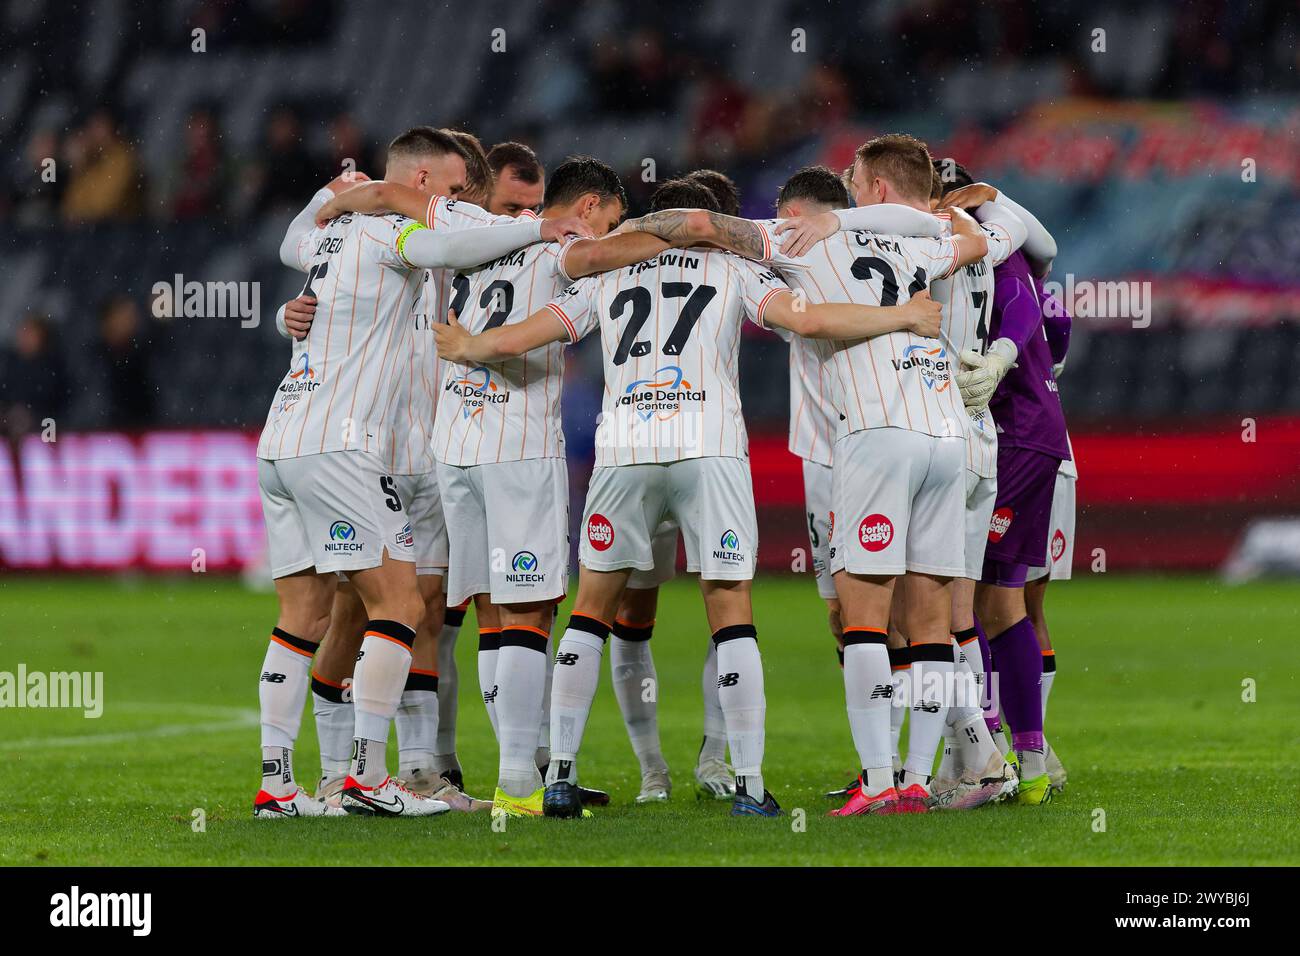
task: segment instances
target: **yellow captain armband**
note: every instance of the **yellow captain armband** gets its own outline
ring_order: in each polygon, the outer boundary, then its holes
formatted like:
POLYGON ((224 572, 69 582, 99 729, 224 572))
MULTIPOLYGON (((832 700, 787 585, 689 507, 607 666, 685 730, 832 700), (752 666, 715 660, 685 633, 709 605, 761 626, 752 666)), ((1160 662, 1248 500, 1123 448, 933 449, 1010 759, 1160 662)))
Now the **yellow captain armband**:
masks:
POLYGON ((424 225, 416 221, 410 221, 399 233, 396 242, 396 250, 398 254, 407 265, 415 267, 407 258, 404 251, 405 244, 410 235, 419 230, 426 229, 424 225))

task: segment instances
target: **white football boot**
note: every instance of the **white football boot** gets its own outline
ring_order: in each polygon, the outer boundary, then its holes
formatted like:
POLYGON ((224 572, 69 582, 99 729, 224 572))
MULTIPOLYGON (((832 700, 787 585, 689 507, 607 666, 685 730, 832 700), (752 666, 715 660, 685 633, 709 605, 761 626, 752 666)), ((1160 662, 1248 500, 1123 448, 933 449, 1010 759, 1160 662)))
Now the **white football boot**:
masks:
POLYGON ((349 775, 344 784, 341 797, 342 808, 349 813, 362 815, 381 816, 430 816, 448 812, 451 808, 448 803, 418 794, 403 786, 390 776, 375 787, 364 786, 349 775))
POLYGON ((293 794, 283 797, 275 797, 263 790, 259 791, 255 798, 253 813, 254 819, 282 819, 296 817, 321 817, 346 815, 341 808, 328 806, 324 801, 312 797, 299 787, 293 794))

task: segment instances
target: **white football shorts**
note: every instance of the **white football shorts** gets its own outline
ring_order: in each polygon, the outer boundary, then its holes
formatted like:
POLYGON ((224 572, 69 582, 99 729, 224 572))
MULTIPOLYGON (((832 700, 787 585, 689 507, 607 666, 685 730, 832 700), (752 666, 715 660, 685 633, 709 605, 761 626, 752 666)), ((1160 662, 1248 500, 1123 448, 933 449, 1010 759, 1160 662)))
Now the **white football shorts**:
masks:
POLYGON ((1048 540, 1047 565, 1043 567, 1029 567, 1026 580, 1036 580, 1050 574, 1049 580, 1070 580, 1072 573, 1076 516, 1076 478, 1058 471, 1055 481, 1051 511, 1048 540))
POLYGON ((568 531, 568 482, 566 461, 561 458, 542 458, 465 466, 437 463, 438 479, 449 544, 446 590, 449 607, 456 605, 479 593, 488 593, 493 604, 517 604, 561 599, 566 591, 569 554, 568 531))
POLYGON ((435 574, 445 576, 448 565, 448 538, 436 471, 418 474, 394 476, 400 496, 412 525, 417 575, 435 574))
POLYGON ((833 599, 837 597, 835 586, 829 566, 830 544, 830 523, 833 468, 804 458, 802 465, 806 510, 807 526, 812 558, 812 565, 819 595, 824 599, 833 599))
POLYGON ((415 562, 413 532, 395 478, 386 474, 384 462, 374 453, 361 451, 338 451, 278 460, 258 459, 259 486, 268 538, 268 555, 273 577, 278 578, 314 567, 317 573, 358 571, 380 566, 385 551, 394 559, 415 562))
POLYGON ((833 456, 830 570, 833 574, 841 570, 860 575, 897 575, 907 571, 954 577, 964 575, 965 481, 965 437, 936 437, 893 426, 851 432, 837 440, 833 456))
POLYGON ((987 543, 989 526, 994 508, 997 490, 997 477, 982 477, 968 468, 965 473, 966 487, 964 537, 964 554, 965 570, 962 576, 977 581, 982 578, 985 547, 987 543))
POLYGON ((689 573, 699 573, 704 580, 750 580, 753 575, 757 550, 757 524, 748 459, 712 456, 666 463, 595 467, 586 500, 579 551, 580 563, 593 570, 610 571, 628 568, 652 573, 658 565, 654 541, 665 519, 671 518, 682 533, 689 573))

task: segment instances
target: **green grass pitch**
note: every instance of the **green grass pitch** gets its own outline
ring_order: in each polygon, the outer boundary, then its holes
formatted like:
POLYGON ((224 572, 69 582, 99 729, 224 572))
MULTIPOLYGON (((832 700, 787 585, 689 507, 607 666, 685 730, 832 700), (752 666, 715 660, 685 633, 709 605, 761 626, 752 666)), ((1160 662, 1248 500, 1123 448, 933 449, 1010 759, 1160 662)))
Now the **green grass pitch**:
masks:
MULTIPOLYGON (((1070 772, 1069 788, 1046 808, 993 807, 970 813, 843 820, 828 819, 822 790, 843 784, 856 769, 843 708, 842 683, 811 579, 760 578, 755 589, 756 618, 765 661, 768 707, 766 781, 789 815, 777 820, 731 819, 726 804, 696 801, 690 775, 701 731, 700 670, 707 633, 695 583, 682 579, 664 592, 654 646, 660 680, 662 737, 677 789, 668 805, 635 806, 639 775, 610 688, 606 668, 583 754, 583 781, 612 791, 613 804, 588 821, 514 820, 495 833, 486 814, 418 820, 337 819, 254 822, 249 811, 259 777, 256 677, 275 610, 275 599, 222 579, 135 582, 10 577, 0 580, 0 671, 103 671, 104 715, 91 721, 74 710, 0 710, 0 752, 8 777, 0 813, 0 863, 65 865, 414 864, 418 865, 657 864, 1003 864, 1296 864, 1300 857, 1295 811, 1300 766, 1300 584, 1266 583, 1228 588, 1210 580, 1085 576, 1049 589, 1049 610, 1060 666, 1046 730, 1070 772), (196 808, 207 815, 204 833, 191 828, 196 808), (1254 681, 1255 702, 1242 701, 1245 680, 1254 681)), ((471 625, 458 643, 462 678, 460 751, 470 792, 491 796, 496 754, 474 676, 476 639, 471 625)), ((313 723, 307 712, 296 758, 299 780, 312 787, 318 767, 313 723)))

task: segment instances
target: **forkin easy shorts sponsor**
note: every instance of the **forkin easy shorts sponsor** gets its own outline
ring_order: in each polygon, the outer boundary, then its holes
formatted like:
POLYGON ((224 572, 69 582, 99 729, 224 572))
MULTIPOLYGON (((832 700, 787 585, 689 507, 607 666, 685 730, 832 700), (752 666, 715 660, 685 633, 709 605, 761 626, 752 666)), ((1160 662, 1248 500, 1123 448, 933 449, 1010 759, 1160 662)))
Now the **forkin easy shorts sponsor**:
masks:
POLYGON ((579 558, 585 567, 602 572, 630 568, 649 572, 657 566, 652 538, 666 517, 674 520, 682 533, 687 559, 687 570, 707 580, 750 580, 753 574, 757 549, 757 527, 749 465, 744 458, 708 457, 666 463, 597 467, 592 474, 580 534, 579 558))
POLYGON ((412 475, 396 475, 395 479, 399 494, 412 525, 417 575, 429 574, 446 575, 448 563, 448 539, 436 471, 412 475))
POLYGON ((645 590, 657 587, 673 579, 676 573, 677 545, 680 530, 674 521, 669 520, 661 523, 652 538, 651 545, 654 563, 654 568, 649 571, 633 570, 627 582, 628 589, 645 590))
POLYGON ((1005 587, 1023 587, 1029 567, 1045 566, 1052 499, 1060 459, 1029 449, 1003 446, 999 449, 997 498, 989 526, 982 582, 1005 587))
POLYGON ((314 567, 318 573, 357 571, 380 566, 385 552, 397 560, 414 562, 413 532, 394 478, 386 474, 383 462, 376 454, 360 451, 340 451, 276 460, 258 459, 259 486, 268 538, 268 555, 273 577, 278 578, 314 567))
POLYGON ((568 490, 566 460, 559 458, 541 458, 467 466, 438 463, 438 477, 449 542, 449 567, 446 584, 448 605, 457 605, 476 594, 487 593, 494 604, 516 604, 560 599, 567 588, 568 536, 568 490))
POLYGON ((1050 574, 1050 580, 1068 580, 1072 577, 1076 515, 1076 479, 1058 470, 1055 481, 1048 535, 1047 563, 1044 567, 1030 568, 1026 580, 1036 580, 1050 574))
POLYGON ((843 570, 860 575, 896 575, 908 571, 955 577, 964 573, 965 437, 936 437, 900 428, 886 427, 851 432, 836 441, 833 456, 830 572, 843 570))
POLYGON ((831 467, 804 458, 802 467, 805 495, 807 527, 812 558, 812 569, 815 575, 819 595, 825 599, 834 599, 837 595, 829 565, 830 545, 830 521, 833 471, 831 467))
POLYGON ((965 571, 963 577, 978 581, 982 577, 984 560, 990 520, 994 509, 997 489, 997 477, 980 477, 976 472, 966 469, 966 495, 964 549, 965 571))

